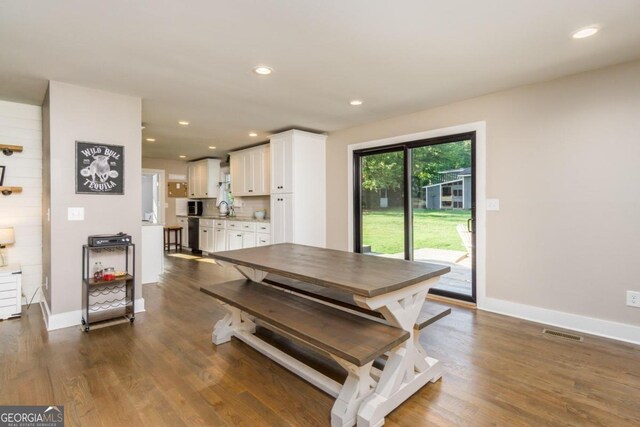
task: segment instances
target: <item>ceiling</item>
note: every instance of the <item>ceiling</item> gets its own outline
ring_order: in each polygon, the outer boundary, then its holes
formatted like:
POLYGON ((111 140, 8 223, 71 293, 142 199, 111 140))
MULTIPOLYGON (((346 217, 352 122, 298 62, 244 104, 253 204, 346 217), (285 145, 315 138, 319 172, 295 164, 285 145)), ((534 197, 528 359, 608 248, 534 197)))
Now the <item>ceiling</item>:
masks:
POLYGON ((405 0, 396 3, 385 0, 299 0, 169 1, 7 0, 0 2, 0 99, 41 105, 49 79, 143 98, 143 156, 175 159, 184 154, 187 159, 210 155, 223 156, 228 150, 266 140, 271 132, 294 127, 328 132, 504 89, 640 58, 640 0, 449 0, 405 0), (589 39, 573 40, 572 31, 593 24, 601 26, 601 32, 589 39), (262 63, 274 69, 272 76, 258 76, 251 69, 262 63), (362 99, 365 104, 356 107, 349 105, 351 99, 362 99), (179 126, 178 120, 189 120, 190 126, 179 126), (249 138, 250 130, 259 134, 249 138))

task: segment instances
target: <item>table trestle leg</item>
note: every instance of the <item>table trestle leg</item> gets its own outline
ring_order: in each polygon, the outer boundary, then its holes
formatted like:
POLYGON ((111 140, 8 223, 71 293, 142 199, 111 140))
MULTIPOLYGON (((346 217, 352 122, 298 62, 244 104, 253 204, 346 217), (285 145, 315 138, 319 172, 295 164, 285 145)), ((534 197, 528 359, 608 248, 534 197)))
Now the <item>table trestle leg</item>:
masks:
POLYGON ((367 298, 358 296, 354 298, 359 305, 378 311, 383 314, 388 323, 409 332, 410 338, 390 351, 385 365, 375 389, 371 395, 363 400, 358 412, 357 426, 362 427, 378 427, 384 424, 384 417, 427 383, 436 381, 441 378, 442 372, 441 362, 428 356, 418 339, 419 334, 413 327, 419 315, 430 286, 435 281, 431 279, 425 282, 414 285, 400 292, 394 292, 376 297, 367 298))
POLYGON ((248 279, 252 281, 261 283, 268 273, 265 271, 255 269, 239 265, 235 265, 235 268, 244 276, 248 279))

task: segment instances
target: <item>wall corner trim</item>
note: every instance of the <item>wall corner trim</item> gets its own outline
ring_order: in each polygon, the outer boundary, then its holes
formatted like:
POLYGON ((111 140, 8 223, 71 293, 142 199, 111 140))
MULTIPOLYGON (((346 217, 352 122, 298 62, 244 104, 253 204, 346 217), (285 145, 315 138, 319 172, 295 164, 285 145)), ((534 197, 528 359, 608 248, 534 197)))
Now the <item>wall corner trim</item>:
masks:
MULTIPOLYGON (((45 308, 48 314, 49 310, 45 300, 44 306, 41 302, 41 307, 43 307, 43 318, 45 318, 45 324, 47 328, 47 331, 52 331, 56 330, 81 325, 82 310, 77 310, 51 315, 53 314, 44 315, 45 308), (46 318, 48 318, 48 323, 46 319, 46 318)), ((145 312, 145 303, 144 298, 135 299, 135 313, 145 312)))
POLYGON ((486 311, 518 318, 534 322, 597 336, 640 345, 640 326, 633 325, 558 311, 493 298, 485 297, 477 308, 486 311))

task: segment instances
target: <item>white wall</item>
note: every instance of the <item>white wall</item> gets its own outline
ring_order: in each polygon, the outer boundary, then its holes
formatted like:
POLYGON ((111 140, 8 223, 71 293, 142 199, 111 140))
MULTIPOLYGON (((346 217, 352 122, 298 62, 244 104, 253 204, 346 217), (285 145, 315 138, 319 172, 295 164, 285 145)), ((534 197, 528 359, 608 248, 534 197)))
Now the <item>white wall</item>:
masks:
POLYGON ((486 297, 481 308, 640 343, 640 309, 625 306, 625 290, 640 290, 636 267, 639 257, 640 165, 640 60, 543 83, 508 90, 420 112, 362 125, 329 134, 327 148, 327 245, 333 248, 348 250, 348 218, 353 214, 348 209, 348 145, 476 122, 486 122, 486 197, 500 199, 500 211, 486 213, 486 297))
POLYGON ((40 292, 36 292, 40 286, 42 273, 42 227, 41 223, 42 169, 42 112, 39 106, 0 101, 0 144, 21 145, 25 150, 21 153, 15 153, 11 156, 0 155, 0 165, 6 166, 4 185, 23 187, 23 192, 6 196, 0 195, 0 227, 14 226, 16 244, 6 247, 7 262, 21 265, 23 273, 23 294, 29 301, 35 295, 34 303, 40 300, 40 292))
MULTIPOLYGON (((49 201, 51 210, 50 239, 44 238, 44 253, 49 259, 44 263, 51 266, 44 270, 44 276, 49 278, 50 289, 45 310, 50 329, 78 324, 80 320, 81 298, 81 271, 82 245, 86 243, 89 235, 123 232, 131 234, 136 247, 136 298, 143 296, 140 282, 141 210, 141 99, 57 82, 50 82, 45 108, 48 113, 45 117, 49 124, 43 144, 50 174, 43 177, 45 193, 43 200, 49 201), (75 193, 75 141, 84 141, 124 146, 124 195, 88 195, 75 193), (85 212, 85 221, 67 221, 67 211, 68 207, 83 207, 85 212)), ((144 307, 142 301, 136 310, 144 307)))

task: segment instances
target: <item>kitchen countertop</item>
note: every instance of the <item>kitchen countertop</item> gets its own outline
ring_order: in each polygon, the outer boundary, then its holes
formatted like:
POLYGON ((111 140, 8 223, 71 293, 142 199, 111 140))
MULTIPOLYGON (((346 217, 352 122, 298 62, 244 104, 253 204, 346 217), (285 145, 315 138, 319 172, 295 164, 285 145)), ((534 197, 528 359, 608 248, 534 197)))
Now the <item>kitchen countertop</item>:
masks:
POLYGON ((176 215, 176 217, 198 218, 203 219, 215 219, 235 221, 253 222, 264 223, 270 223, 270 218, 266 218, 261 220, 259 220, 253 217, 232 217, 217 215, 206 215, 198 216, 180 215, 176 215))

